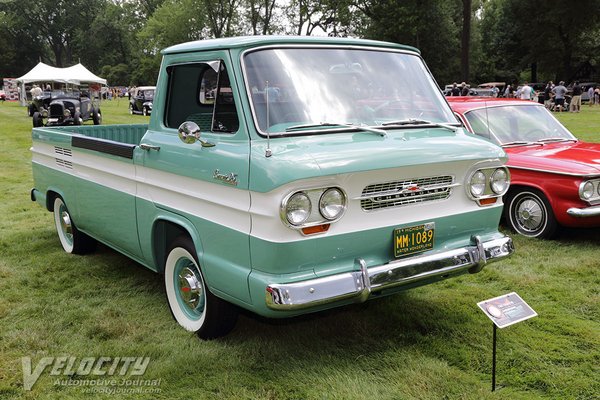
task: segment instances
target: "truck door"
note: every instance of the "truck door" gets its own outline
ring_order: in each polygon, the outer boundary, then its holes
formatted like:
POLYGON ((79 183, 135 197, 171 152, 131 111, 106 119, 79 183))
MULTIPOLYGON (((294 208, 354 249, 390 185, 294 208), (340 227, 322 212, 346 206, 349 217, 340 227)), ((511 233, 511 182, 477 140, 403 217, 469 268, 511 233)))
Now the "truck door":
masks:
MULTIPOLYGON (((138 169, 139 185, 138 215, 145 215, 140 219, 139 232, 141 244, 151 243, 152 220, 164 219, 193 225, 200 264, 209 286, 213 289, 247 302, 249 298, 247 279, 250 271, 249 238, 250 225, 248 181, 249 171, 249 138, 239 108, 239 96, 223 54, 212 52, 205 61, 199 61, 196 53, 194 61, 163 65, 155 97, 152 122, 139 147, 146 149, 142 168, 138 169), (181 140, 179 130, 182 124, 188 129, 197 126, 201 136, 199 141, 191 137, 181 140)), ((145 253, 152 252, 147 247, 145 253)))

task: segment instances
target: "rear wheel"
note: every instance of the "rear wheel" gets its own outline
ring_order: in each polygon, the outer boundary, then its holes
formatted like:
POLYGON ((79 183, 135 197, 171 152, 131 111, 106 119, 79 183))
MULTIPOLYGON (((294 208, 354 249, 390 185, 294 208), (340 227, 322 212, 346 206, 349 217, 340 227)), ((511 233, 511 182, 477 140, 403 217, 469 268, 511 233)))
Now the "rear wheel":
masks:
POLYGON ((223 336, 230 332, 236 324, 238 312, 234 306, 215 296, 208 290, 197 260, 196 252, 192 240, 184 236, 176 239, 170 247, 165 263, 164 278, 165 289, 169 306, 172 314, 176 321, 185 329, 195 333, 202 339, 212 339, 223 336))
POLYGON ((61 197, 56 197, 54 201, 53 208, 54 217, 56 229, 62 246, 65 252, 75 254, 83 254, 91 252, 95 249, 97 242, 92 238, 77 229, 65 204, 61 197))
POLYGON ((552 238, 557 232, 558 225, 550 205, 543 193, 536 189, 527 189, 515 191, 508 195, 505 208, 506 219, 512 229, 518 233, 528 237, 545 238, 545 239, 552 238))

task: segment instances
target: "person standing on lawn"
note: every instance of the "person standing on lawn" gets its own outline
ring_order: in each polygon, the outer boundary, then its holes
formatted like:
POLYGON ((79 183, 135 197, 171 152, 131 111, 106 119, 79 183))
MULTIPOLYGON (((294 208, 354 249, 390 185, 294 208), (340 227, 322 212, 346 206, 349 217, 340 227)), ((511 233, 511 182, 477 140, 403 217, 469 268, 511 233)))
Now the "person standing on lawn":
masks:
MULTIPOLYGON (((564 81, 560 81, 559 84, 552 89, 552 91, 555 95, 555 111, 559 112, 563 111, 565 100, 565 94, 567 93, 567 89, 564 85, 564 81)), ((568 111, 565 108, 564 111, 568 111)))
POLYGON ((570 112, 575 112, 579 113, 580 111, 581 103, 582 87, 580 86, 578 81, 575 81, 573 87, 573 94, 570 105, 570 112))
POLYGON ((529 86, 527 82, 526 81, 522 87, 521 86, 520 93, 520 99, 527 100, 532 100, 534 96, 533 97, 534 92, 533 88, 529 86))

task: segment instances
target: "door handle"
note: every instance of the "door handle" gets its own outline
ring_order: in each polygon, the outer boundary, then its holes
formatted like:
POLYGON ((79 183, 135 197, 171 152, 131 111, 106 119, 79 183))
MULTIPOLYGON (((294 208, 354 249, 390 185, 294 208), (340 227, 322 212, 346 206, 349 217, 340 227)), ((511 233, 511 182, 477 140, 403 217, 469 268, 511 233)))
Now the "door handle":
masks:
POLYGON ((140 143, 140 148, 147 151, 154 150, 158 151, 160 150, 160 146, 156 146, 143 143, 141 145, 140 143))

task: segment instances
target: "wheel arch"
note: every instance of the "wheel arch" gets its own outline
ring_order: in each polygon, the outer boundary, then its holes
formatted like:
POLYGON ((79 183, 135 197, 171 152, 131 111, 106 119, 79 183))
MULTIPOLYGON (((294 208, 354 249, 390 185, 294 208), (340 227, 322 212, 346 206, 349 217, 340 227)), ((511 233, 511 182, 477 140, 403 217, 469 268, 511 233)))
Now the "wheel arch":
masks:
POLYGON ((54 202, 57 197, 60 197, 68 207, 68 203, 66 199, 65 198, 64 193, 58 189, 54 188, 49 188, 46 192, 46 197, 45 204, 46 208, 49 212, 53 212, 54 202))
POLYGON ((549 196, 548 192, 545 188, 541 186, 531 182, 525 183, 511 183, 509 189, 503 197, 503 201, 505 208, 507 205, 507 199, 512 195, 518 192, 529 190, 536 190, 542 193, 546 200, 550 205, 551 209, 554 214, 557 212, 552 196, 549 196))
POLYGON ((201 261, 203 252, 199 233, 193 225, 186 219, 173 216, 161 216, 154 221, 152 229, 152 251, 157 273, 164 273, 165 262, 169 245, 179 236, 186 236, 192 240, 197 255, 200 268, 204 272, 203 264, 201 261))

